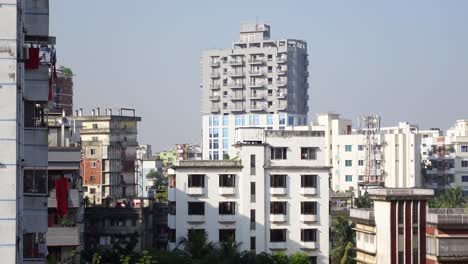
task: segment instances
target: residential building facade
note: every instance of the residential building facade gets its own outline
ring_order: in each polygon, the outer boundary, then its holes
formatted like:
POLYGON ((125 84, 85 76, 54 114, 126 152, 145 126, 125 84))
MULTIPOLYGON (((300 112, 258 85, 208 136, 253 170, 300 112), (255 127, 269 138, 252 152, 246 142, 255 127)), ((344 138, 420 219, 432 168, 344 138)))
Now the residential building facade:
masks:
POLYGON ((426 232, 427 264, 452 263, 468 263, 468 208, 435 208, 429 210, 427 217, 426 232))
POLYGON ((270 24, 242 23, 240 29, 240 40, 235 42, 230 49, 204 51, 201 58, 202 84, 201 102, 202 124, 202 146, 204 159, 216 160, 234 156, 236 152, 232 146, 235 142, 235 129, 241 127, 261 127, 267 129, 283 129, 288 125, 303 125, 307 124, 308 100, 308 67, 307 42, 300 40, 292 39, 270 40, 270 24))
POLYGON ((73 75, 69 69, 65 68, 57 68, 56 71, 56 78, 54 79, 54 83, 52 89, 52 99, 49 105, 49 112, 54 113, 62 113, 62 111, 65 111, 66 116, 71 116, 73 113, 73 75))
POLYGON ((83 155, 82 164, 82 173, 84 190, 84 194, 87 200, 92 204, 101 204, 103 199, 108 198, 112 199, 128 197, 135 197, 137 190, 136 170, 138 142, 137 139, 137 125, 141 118, 135 115, 135 110, 121 108, 116 113, 109 109, 105 109, 105 113, 101 113, 99 108, 92 110, 92 116, 83 116, 81 112, 76 116, 71 117, 79 123, 79 134, 81 138, 83 155))
POLYGON ((350 209, 350 216, 353 223, 356 236, 356 254, 355 261, 359 264, 366 264, 379 263, 377 264, 406 263, 426 263, 426 215, 428 206, 427 201, 433 197, 434 192, 430 189, 402 188, 381 188, 379 189, 369 189, 368 192, 374 203, 374 208, 368 209, 350 209))
POLYGON ((422 172, 425 186, 428 188, 433 188, 439 193, 443 192, 447 189, 459 186, 463 187, 464 195, 468 195, 468 120, 461 119, 456 121, 454 127, 448 129, 444 135, 442 131, 438 130, 425 131, 421 132, 423 138, 422 147, 422 172))
POLYGON ((325 166, 324 143, 324 133, 320 131, 302 131, 268 130, 261 128, 241 128, 236 131, 236 152, 237 160, 222 160, 180 161, 175 168, 175 172, 169 173, 169 211, 168 220, 170 248, 174 248, 181 237, 187 237, 189 232, 204 230, 208 235, 208 239, 215 242, 224 241, 230 238, 241 243, 241 250, 253 250, 257 252, 283 252, 288 253, 303 252, 309 255, 314 263, 329 263, 329 186, 328 181, 330 168, 325 166))
POLYGON ((81 146, 76 142, 71 142, 71 136, 72 130, 69 122, 65 116, 65 110, 63 110, 63 116, 59 115, 49 115, 49 130, 48 141, 49 145, 48 156, 48 218, 47 245, 48 254, 47 258, 50 263, 79 263, 79 253, 83 248, 83 237, 84 227, 83 223, 84 207, 82 184, 80 172, 81 152, 81 146), (64 179, 68 183, 64 185, 62 183, 64 179), (65 199, 66 205, 64 208, 64 202, 60 199, 65 199), (61 195, 64 191, 66 195, 61 195))
MULTIPOLYGON (((333 167, 332 172, 331 189, 335 191, 347 191, 351 190, 355 192, 370 187, 366 185, 366 161, 368 158, 366 154, 366 137, 363 132, 363 129, 352 129, 352 121, 340 118, 339 114, 331 113, 325 113, 323 114, 318 114, 316 122, 312 123, 313 129, 325 131, 328 155, 327 164, 333 167)), ((421 135, 417 133, 418 128, 405 122, 400 122, 398 126, 390 127, 381 127, 376 133, 375 137, 377 144, 377 154, 374 154, 378 164, 377 173, 379 176, 374 186, 383 186, 393 188, 401 188, 418 187, 422 186, 420 156, 421 135)), ((295 130, 302 129, 296 127, 295 130)))
POLYGON ((54 50, 55 38, 49 36, 49 0, 30 1, 12 0, 0 0, 0 150, 0 182, 0 254, 4 263, 45 263, 47 251, 46 239, 47 227, 47 197, 48 135, 46 110, 50 92, 50 83, 56 59, 54 50))

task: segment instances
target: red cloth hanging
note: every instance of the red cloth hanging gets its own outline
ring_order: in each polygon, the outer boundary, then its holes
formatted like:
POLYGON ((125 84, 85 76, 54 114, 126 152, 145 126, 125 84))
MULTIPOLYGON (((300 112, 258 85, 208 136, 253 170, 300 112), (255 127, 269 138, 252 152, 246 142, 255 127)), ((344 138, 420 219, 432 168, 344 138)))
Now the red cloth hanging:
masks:
POLYGON ((56 204, 58 218, 60 219, 67 214, 68 210, 68 182, 67 178, 63 178, 59 179, 56 179, 55 182, 56 196, 57 206, 56 204))
POLYGON ((39 67, 40 58, 39 57, 39 48, 35 48, 31 47, 30 49, 29 47, 29 59, 26 61, 25 66, 26 69, 38 69, 39 67))

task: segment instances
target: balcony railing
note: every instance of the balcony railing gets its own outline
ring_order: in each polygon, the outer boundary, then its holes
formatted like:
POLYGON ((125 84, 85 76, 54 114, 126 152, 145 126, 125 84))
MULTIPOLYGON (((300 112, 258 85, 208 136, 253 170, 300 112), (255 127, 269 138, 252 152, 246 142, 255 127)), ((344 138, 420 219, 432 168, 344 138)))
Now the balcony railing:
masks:
POLYGON ((250 97, 251 100, 265 100, 266 98, 266 96, 262 94, 251 94, 250 97))
POLYGON ((212 72, 211 74, 210 72, 210 77, 213 78, 220 78, 220 73, 218 72, 212 72))
POLYGON ((236 188, 234 187, 219 187, 219 194, 222 195, 232 195, 236 194, 236 188))
POLYGON ((249 59, 249 64, 261 64, 265 62, 265 59, 263 58, 251 58, 253 59, 249 59))
POLYGON ((273 250, 276 250, 287 249, 287 242, 283 241, 285 242, 269 242, 269 248, 273 250))
POLYGON ((205 220, 205 215, 188 215, 187 218, 187 222, 204 222, 205 220))
POLYGON ((278 87, 285 87, 287 85, 287 81, 277 81, 276 84, 278 87))
POLYGON ((270 190, 270 194, 273 195, 286 195, 287 193, 287 188, 285 187, 271 187, 270 190))
POLYGON ((205 193, 205 188, 203 187, 188 187, 188 189, 187 193, 190 195, 204 195, 205 193))
POLYGON ((236 215, 234 214, 220 214, 218 218, 218 221, 221 222, 235 222, 236 220, 236 215))
POLYGON ((313 187, 302 187, 300 190, 300 194, 303 195, 316 195, 317 193, 317 188, 313 187))
POLYGON ((47 243, 47 246, 76 246, 80 245, 80 239, 79 227, 49 227, 47 231, 46 239, 47 243))
POLYGON ((231 94, 230 99, 233 101, 237 101, 244 100, 245 98, 245 96, 241 95, 234 95, 236 94, 232 95, 231 94))
POLYGON ((260 105, 258 104, 256 105, 251 105, 250 108, 251 111, 266 111, 267 109, 268 108, 264 105, 260 105))
POLYGON ((287 220, 287 215, 285 214, 270 214, 270 222, 286 222, 287 220))
POLYGON ((233 71, 229 73, 230 77, 235 78, 239 78, 244 77, 244 72, 237 72, 233 71))
POLYGON ((266 73, 264 71, 258 70, 251 70, 250 72, 249 70, 249 75, 252 76, 262 76, 266 73))
POLYGON ((281 57, 276 57, 276 62, 279 63, 286 63, 287 61, 287 57, 285 56, 279 56, 281 57))
MULTIPOLYGON (((78 189, 70 189, 68 193, 68 207, 71 208, 77 208, 81 207, 82 201, 82 195, 78 189)), ((48 207, 51 208, 55 208, 57 204, 56 195, 55 189, 49 193, 48 203, 48 207)))
POLYGON ((220 112, 220 107, 218 106, 212 106, 211 108, 211 112, 215 113, 220 112))
POLYGON ((317 247, 316 242, 312 241, 301 241, 301 248, 307 250, 317 249, 315 248, 317 247))
POLYGON ((212 101, 219 101, 220 100, 220 96, 219 95, 215 95, 213 96, 209 96, 209 100, 212 101))
POLYGON ((244 88, 244 84, 234 83, 230 83, 228 86, 229 88, 234 89, 242 89, 244 88))
POLYGON ((254 88, 265 88, 265 83, 263 82, 257 82, 255 83, 249 83, 249 87, 254 88))
POLYGON ((314 214, 301 214, 300 217, 300 221, 303 222, 316 222, 318 220, 318 216, 314 214))
POLYGON ((220 66, 220 62, 211 62, 210 65, 212 67, 219 67, 220 66))
POLYGON ((229 60, 228 63, 232 66, 239 66, 244 65, 244 61, 242 60, 229 60))

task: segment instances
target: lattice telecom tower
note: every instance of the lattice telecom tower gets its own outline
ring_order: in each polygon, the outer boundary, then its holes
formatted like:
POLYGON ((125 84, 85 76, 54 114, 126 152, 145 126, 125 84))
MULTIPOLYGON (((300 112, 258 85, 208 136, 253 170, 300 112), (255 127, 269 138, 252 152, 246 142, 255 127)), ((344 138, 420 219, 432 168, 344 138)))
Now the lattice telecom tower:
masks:
POLYGON ((381 166, 381 144, 380 144, 377 136, 380 130, 380 124, 381 120, 379 115, 369 115, 367 116, 360 117, 360 124, 361 122, 365 125, 361 130, 365 136, 365 148, 366 154, 365 169, 365 173, 362 185, 376 185, 378 186, 383 185, 383 182, 381 166))

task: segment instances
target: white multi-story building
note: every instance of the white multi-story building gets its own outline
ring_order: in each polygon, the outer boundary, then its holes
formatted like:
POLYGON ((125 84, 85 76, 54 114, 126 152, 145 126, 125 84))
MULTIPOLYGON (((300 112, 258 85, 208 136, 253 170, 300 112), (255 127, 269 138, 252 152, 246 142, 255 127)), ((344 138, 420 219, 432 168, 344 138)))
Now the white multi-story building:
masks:
POLYGON ((56 39, 49 36, 49 0, 28 1, 16 0, 0 0, 0 162, 0 254, 2 258, 2 263, 45 263, 47 251, 46 237, 47 227, 47 190, 48 142, 47 116, 45 111, 49 97, 49 83, 52 76, 48 74, 55 66, 55 53, 52 49, 56 39))
MULTIPOLYGON (((364 185, 366 168, 366 148, 365 141, 366 137, 360 129, 352 129, 352 121, 340 118, 339 114, 329 113, 317 114, 317 120, 310 126, 315 130, 320 130, 325 131, 325 140, 327 143, 325 150, 328 156, 327 165, 333 166, 332 175, 331 188, 335 191, 359 190, 359 186, 364 185)), ((380 152, 376 156, 380 166, 377 170, 380 175, 380 185, 387 187, 403 188, 410 187, 418 187, 422 186, 420 168, 420 143, 421 137, 417 132, 417 127, 401 121, 398 126, 392 127, 382 127, 375 136, 378 143, 378 150, 380 152)), ((296 130, 303 129, 299 127, 295 127, 296 130)))
POLYGON ((464 190, 464 194, 468 196, 468 120, 457 120, 455 126, 447 131, 445 136, 438 130, 425 131, 421 132, 423 140, 422 145, 422 171, 424 178, 424 183, 426 187, 435 189, 439 192, 443 191, 448 188, 452 188, 456 186, 462 186, 464 190))
POLYGON ((205 230, 210 241, 224 241, 230 237, 241 243, 241 250, 253 250, 257 252, 305 252, 319 263, 329 263, 329 177, 330 167, 325 166, 324 131, 311 131, 266 130, 262 128, 241 128, 236 131, 236 152, 237 160, 223 160, 180 161, 175 168, 175 172, 169 173, 169 209, 168 224, 171 234, 170 247, 174 247, 178 239, 198 230, 205 230))
POLYGON ((267 129, 283 129, 288 126, 307 124, 308 100, 308 71, 307 42, 300 40, 290 39, 270 40, 270 26, 266 24, 250 23, 242 23, 240 30, 240 40, 229 49, 204 51, 201 59, 202 75, 202 146, 204 159, 224 159, 228 154, 231 158, 236 154, 233 147, 235 135, 235 129, 239 127, 261 127, 267 129))

